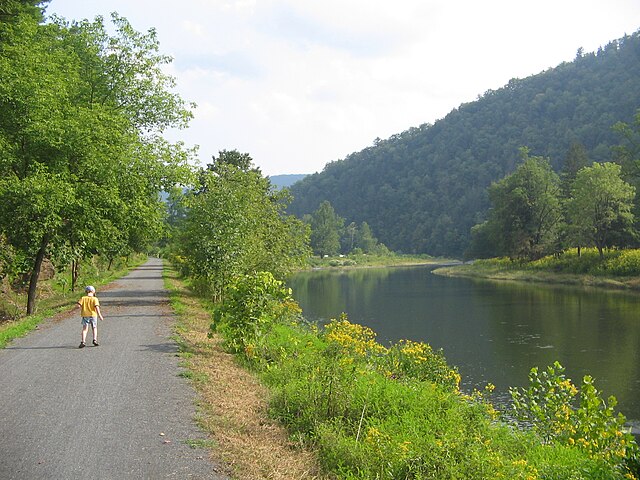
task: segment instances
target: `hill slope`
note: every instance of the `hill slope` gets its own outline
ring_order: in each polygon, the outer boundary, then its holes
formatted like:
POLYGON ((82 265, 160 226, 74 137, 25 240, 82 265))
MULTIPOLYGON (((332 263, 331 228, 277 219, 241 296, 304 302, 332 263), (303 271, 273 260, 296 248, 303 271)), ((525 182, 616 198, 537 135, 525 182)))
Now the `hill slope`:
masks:
POLYGON ((274 175, 269 177, 270 181, 276 188, 280 189, 289 187, 298 181, 306 177, 306 174, 284 174, 280 175, 274 175))
POLYGON ((561 168, 568 150, 574 142, 585 146, 592 161, 611 160, 611 147, 622 140, 610 129, 617 121, 630 122, 640 105, 640 31, 612 42, 595 53, 579 53, 574 61, 524 79, 514 79, 501 89, 488 91, 476 101, 462 105, 434 124, 425 124, 393 136, 342 160, 329 163, 322 172, 307 177, 291 187, 295 198, 289 210, 296 215, 313 212, 322 200, 329 200, 338 214, 350 222, 368 221, 379 240, 392 249, 407 252, 423 252, 439 255, 461 255, 468 243, 470 227, 483 219, 488 207, 486 188, 492 182, 513 171, 519 160, 518 148, 528 146, 532 155, 549 157, 555 169, 561 168))

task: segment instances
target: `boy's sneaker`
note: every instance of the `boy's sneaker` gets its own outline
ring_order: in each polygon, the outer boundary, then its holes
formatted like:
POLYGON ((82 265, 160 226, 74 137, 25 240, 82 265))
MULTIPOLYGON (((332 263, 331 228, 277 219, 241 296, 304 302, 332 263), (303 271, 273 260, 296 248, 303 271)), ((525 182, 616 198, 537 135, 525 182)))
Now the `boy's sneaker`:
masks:
POLYGON ((95 340, 93 340, 93 345, 95 346, 99 346, 99 343, 95 340))
POLYGON ((78 348, 83 348, 85 347, 85 343, 83 342, 81 342, 78 348))

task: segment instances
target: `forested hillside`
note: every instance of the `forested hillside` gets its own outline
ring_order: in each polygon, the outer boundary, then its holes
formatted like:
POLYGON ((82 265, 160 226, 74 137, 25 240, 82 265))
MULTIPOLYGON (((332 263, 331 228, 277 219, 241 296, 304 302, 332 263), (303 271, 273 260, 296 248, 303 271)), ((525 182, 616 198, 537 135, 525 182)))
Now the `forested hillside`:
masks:
POLYGON ((347 222, 367 222, 381 241, 391 249, 406 252, 424 252, 436 255, 461 255, 468 246, 471 227, 484 219, 488 208, 487 186, 512 172, 520 161, 519 147, 527 146, 532 155, 548 157, 554 169, 560 170, 571 145, 580 144, 586 148, 591 162, 613 160, 611 147, 620 144, 622 139, 611 127, 617 122, 631 122, 640 104, 640 30, 591 53, 584 53, 580 48, 574 60, 525 79, 513 79, 503 88, 487 91, 476 101, 464 104, 433 124, 424 124, 383 140, 376 140, 374 145, 341 160, 329 163, 322 172, 307 177, 293 186, 294 199, 289 211, 300 216, 315 210, 326 199, 347 222))

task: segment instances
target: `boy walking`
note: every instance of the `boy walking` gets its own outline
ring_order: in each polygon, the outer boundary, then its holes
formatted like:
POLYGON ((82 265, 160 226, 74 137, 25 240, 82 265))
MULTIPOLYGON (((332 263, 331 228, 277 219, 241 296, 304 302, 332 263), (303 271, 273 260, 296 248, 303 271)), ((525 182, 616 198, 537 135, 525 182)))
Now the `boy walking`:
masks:
POLYGON ((95 295, 95 289, 92 285, 85 288, 86 295, 81 298, 77 303, 77 304, 81 311, 82 321, 82 327, 81 342, 78 348, 84 348, 89 325, 92 325, 93 341, 93 346, 99 346, 97 335, 97 321, 98 317, 103 321, 104 319, 101 313, 99 300, 95 295))

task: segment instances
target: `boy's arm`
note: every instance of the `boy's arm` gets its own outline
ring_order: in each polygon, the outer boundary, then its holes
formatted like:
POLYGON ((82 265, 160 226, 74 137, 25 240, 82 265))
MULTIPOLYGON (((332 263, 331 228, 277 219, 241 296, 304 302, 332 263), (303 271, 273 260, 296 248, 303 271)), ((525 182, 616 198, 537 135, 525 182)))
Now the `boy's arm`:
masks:
POLYGON ((100 307, 101 306, 97 305, 94 307, 96 308, 96 312, 97 312, 100 319, 101 320, 103 321, 104 319, 101 312, 100 307))

